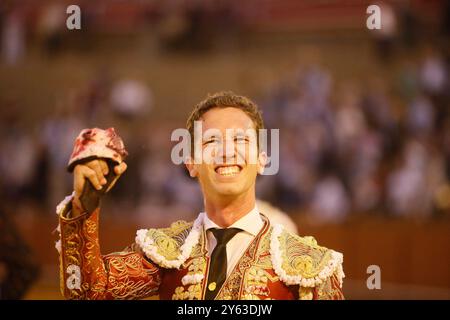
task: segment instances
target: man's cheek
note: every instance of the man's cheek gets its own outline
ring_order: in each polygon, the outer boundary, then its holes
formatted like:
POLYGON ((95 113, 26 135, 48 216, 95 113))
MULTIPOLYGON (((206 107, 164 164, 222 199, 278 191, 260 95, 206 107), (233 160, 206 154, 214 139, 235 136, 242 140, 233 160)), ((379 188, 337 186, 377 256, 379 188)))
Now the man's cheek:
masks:
POLYGON ((247 172, 247 177, 250 179, 256 179, 256 178, 258 171, 258 166, 254 164, 252 164, 247 166, 245 171, 247 172))
POLYGON ((217 149, 215 146, 209 145, 203 149, 202 158, 202 164, 204 164, 208 165, 213 163, 216 156, 217 150, 217 149))
POLYGON ((245 164, 246 154, 245 145, 241 144, 236 144, 235 151, 236 149, 236 164, 240 165, 244 165, 245 164))

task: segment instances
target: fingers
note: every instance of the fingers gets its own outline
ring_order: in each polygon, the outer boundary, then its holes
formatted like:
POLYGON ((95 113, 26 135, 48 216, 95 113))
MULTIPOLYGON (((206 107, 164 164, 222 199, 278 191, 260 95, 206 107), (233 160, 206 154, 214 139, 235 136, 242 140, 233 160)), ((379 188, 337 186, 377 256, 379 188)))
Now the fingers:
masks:
POLYGON ((97 190, 100 190, 102 188, 102 184, 100 180, 99 179, 99 173, 94 170, 86 166, 86 167, 83 168, 83 174, 85 177, 89 179, 89 180, 97 190))
MULTIPOLYGON (((92 161, 82 164, 75 166, 74 171, 74 187, 75 193, 79 196, 81 195, 83 190, 86 178, 88 179, 97 190, 101 190, 107 182, 105 176, 108 174, 109 170, 107 163, 103 160, 92 160, 92 161)), ((127 167, 126 163, 122 162, 122 163, 114 167, 114 172, 117 176, 109 187, 107 191, 109 191, 115 183, 120 175, 126 171, 127 167)))
POLYGON ((85 182, 85 178, 82 171, 82 166, 78 165, 74 167, 74 190, 77 196, 80 196, 82 192, 85 182))
POLYGON ((102 185, 106 184, 107 181, 106 180, 104 176, 104 170, 105 165, 107 169, 107 166, 105 162, 106 161, 99 160, 94 160, 87 163, 86 162, 86 166, 93 170, 99 183, 102 185), (103 164, 103 165, 101 164, 102 162, 103 164))
POLYGON ((100 164, 103 175, 106 176, 108 174, 109 170, 109 168, 106 162, 102 160, 99 160, 99 164, 100 164))
POLYGON ((114 167, 114 171, 116 174, 116 176, 110 185, 107 190, 107 193, 113 187, 118 180, 121 175, 126 171, 127 167, 126 163, 122 162, 121 164, 117 165, 114 167))
POLYGON ((103 187, 102 186, 98 178, 96 171, 85 165, 77 165, 74 170, 74 186, 75 192, 79 195, 81 195, 84 186, 85 180, 85 179, 89 179, 89 180, 96 189, 99 190, 103 187))
POLYGON ((120 163, 122 164, 117 165, 114 167, 114 171, 117 175, 121 175, 122 174, 126 171, 127 167, 126 163, 124 162, 120 163))

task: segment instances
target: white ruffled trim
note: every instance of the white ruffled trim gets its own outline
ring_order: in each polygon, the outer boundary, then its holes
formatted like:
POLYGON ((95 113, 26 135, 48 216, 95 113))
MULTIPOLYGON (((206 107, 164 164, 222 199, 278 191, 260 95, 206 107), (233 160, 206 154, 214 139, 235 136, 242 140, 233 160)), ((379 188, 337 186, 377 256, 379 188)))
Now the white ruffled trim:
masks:
POLYGON ((158 249, 155 245, 153 239, 147 236, 148 232, 148 229, 142 229, 138 230, 135 240, 136 244, 140 247, 148 258, 162 267, 169 268, 174 268, 179 269, 182 264, 188 259, 191 253, 194 246, 198 243, 200 236, 203 223, 204 213, 200 213, 196 220, 195 220, 192 228, 189 234, 186 238, 184 244, 180 248, 181 253, 179 255, 175 260, 168 260, 163 256, 158 253, 158 249))
POLYGON ((60 252, 61 254, 61 239, 57 240, 55 243, 55 247, 59 254, 60 252))
POLYGON ((279 279, 288 285, 300 285, 303 287, 314 287, 321 284, 337 270, 337 276, 341 287, 342 285, 342 280, 345 276, 342 269, 343 257, 341 253, 331 250, 332 257, 327 266, 323 268, 317 276, 313 278, 305 278, 300 275, 288 275, 282 267, 282 254, 281 254, 279 238, 283 231, 283 226, 277 223, 273 228, 270 243, 270 249, 272 264, 276 274, 281 278, 279 279))
POLYGON ((337 277, 341 288, 342 288, 343 282, 343 278, 345 278, 345 273, 344 273, 342 264, 343 262, 343 256, 340 252, 339 254, 340 254, 342 259, 341 263, 338 264, 336 272, 337 277))
POLYGON ((67 206, 73 199, 75 194, 75 191, 73 191, 72 194, 67 196, 57 205, 56 210, 56 214, 59 215, 60 215, 67 206))
POLYGON ((189 275, 189 274, 182 277, 182 284, 185 286, 191 284, 199 284, 204 278, 204 274, 193 274, 189 275))
MULTIPOLYGON (((65 197, 56 207, 56 214, 59 216, 61 216, 61 214, 70 202, 72 201, 75 194, 75 192, 72 192, 72 194, 65 197)), ((61 239, 60 239, 55 242, 55 247, 59 254, 61 253, 61 239)), ((58 232, 60 238, 61 231, 61 227, 59 223, 56 229, 57 233, 58 232)))

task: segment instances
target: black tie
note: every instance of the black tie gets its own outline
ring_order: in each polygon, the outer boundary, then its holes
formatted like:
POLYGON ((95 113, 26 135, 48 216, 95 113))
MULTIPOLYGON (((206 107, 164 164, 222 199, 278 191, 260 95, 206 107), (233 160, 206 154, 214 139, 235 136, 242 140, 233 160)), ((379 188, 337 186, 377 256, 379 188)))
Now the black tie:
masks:
POLYGON ((228 228, 226 229, 210 229, 217 241, 217 244, 214 249, 211 255, 209 272, 207 285, 205 297, 206 300, 213 300, 216 296, 223 284, 226 278, 227 270, 227 257, 226 246, 229 241, 238 233, 243 230, 236 228, 228 228))

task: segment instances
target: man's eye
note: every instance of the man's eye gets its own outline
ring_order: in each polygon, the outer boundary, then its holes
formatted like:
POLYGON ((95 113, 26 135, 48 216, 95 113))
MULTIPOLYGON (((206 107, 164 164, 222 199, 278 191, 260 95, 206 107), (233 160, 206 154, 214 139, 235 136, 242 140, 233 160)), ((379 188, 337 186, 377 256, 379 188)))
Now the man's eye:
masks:
POLYGON ((217 139, 213 138, 211 139, 209 139, 204 142, 205 146, 207 144, 209 144, 217 142, 217 139))
POLYGON ((245 137, 237 137, 233 140, 236 142, 241 143, 245 143, 249 141, 249 139, 245 137))

